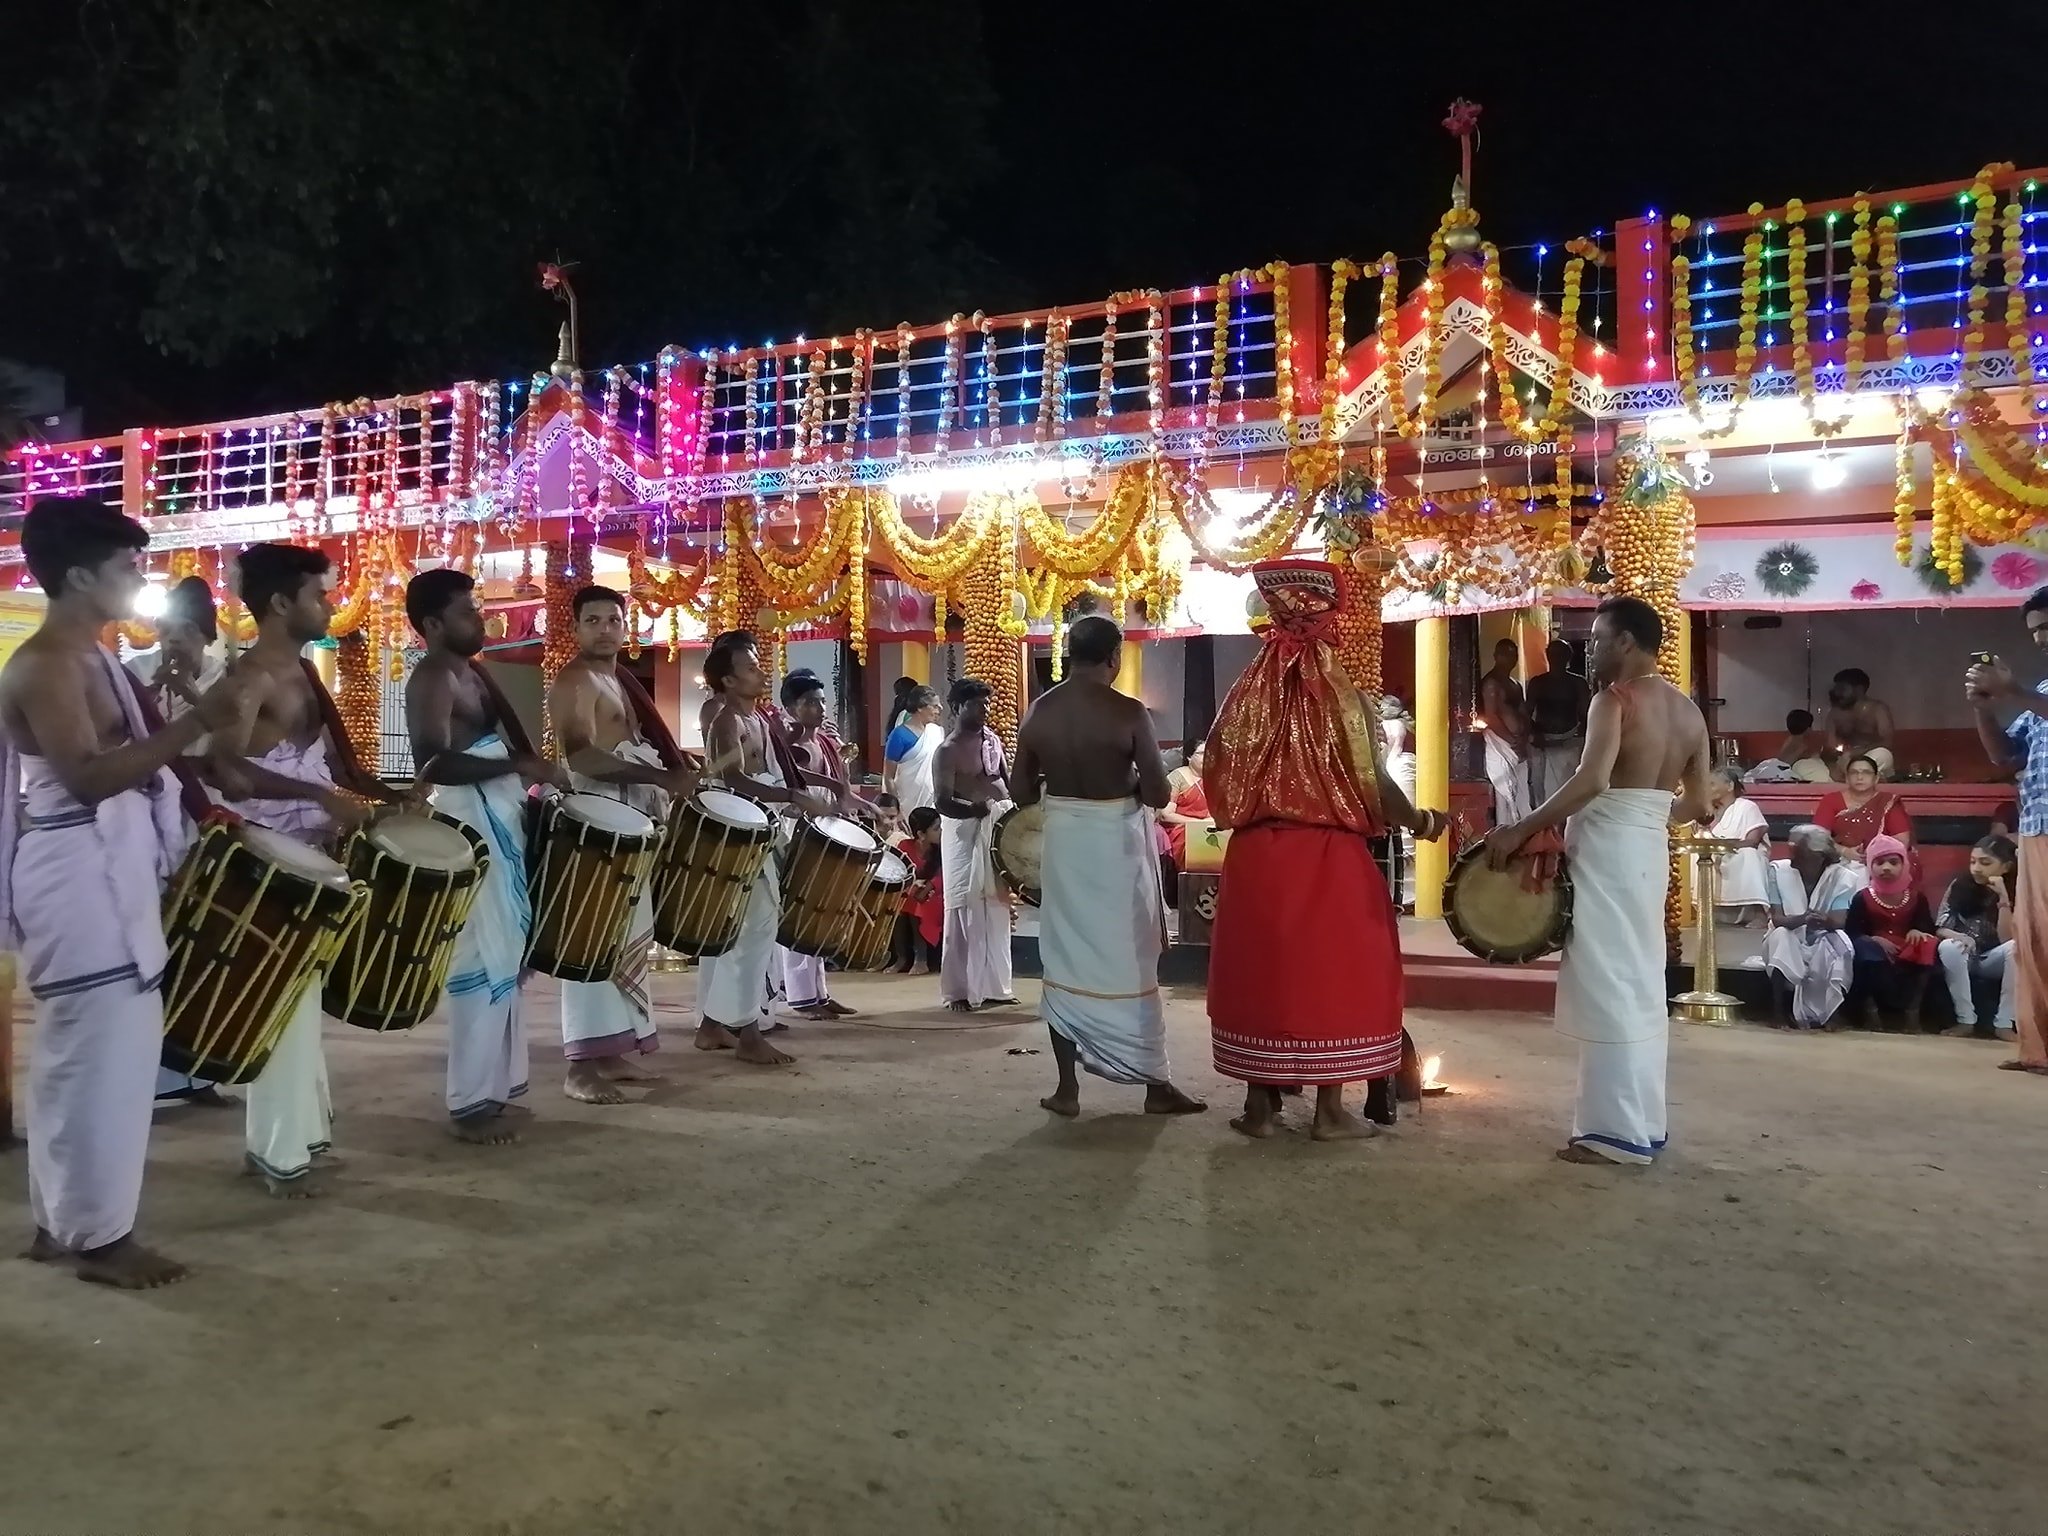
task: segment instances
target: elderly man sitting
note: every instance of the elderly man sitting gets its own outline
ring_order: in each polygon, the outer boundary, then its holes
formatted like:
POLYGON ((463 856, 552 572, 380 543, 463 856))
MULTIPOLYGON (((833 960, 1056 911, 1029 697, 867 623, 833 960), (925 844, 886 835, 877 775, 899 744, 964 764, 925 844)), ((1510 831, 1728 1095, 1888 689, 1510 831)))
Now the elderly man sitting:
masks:
POLYGON ((1811 823, 1794 828, 1788 839, 1791 856, 1770 863, 1768 882, 1770 927, 1765 938, 1764 961, 1771 976, 1778 1023, 1785 1027, 1832 1027, 1850 984, 1854 954, 1843 924, 1859 884, 1858 871, 1845 864, 1829 832, 1811 823))

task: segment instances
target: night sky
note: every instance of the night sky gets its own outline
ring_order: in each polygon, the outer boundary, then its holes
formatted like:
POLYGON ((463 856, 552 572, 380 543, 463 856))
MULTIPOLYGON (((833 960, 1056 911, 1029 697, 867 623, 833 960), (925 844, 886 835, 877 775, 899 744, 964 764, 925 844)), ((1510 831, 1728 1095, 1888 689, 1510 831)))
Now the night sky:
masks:
POLYGON ((0 356, 62 369, 92 431, 281 408, 544 368, 560 312, 534 285, 534 263, 558 255, 580 261, 588 365, 646 360, 663 344, 718 345, 1095 299, 1117 288, 1186 286, 1243 264, 1422 254, 1457 164, 1441 120, 1455 94, 1484 106, 1476 195, 1485 233, 1506 248, 1564 240, 1652 207, 1696 215, 1968 177, 1987 159, 2048 163, 2048 119, 2033 71, 2048 54, 2046 7, 1520 7, 1501 25, 1493 7, 1238 6, 1201 21, 1188 6, 877 0, 709 7, 652 0, 595 0, 574 10, 533 0, 368 0, 288 18, 252 0, 98 0, 22 46, 0 114, 0 356))

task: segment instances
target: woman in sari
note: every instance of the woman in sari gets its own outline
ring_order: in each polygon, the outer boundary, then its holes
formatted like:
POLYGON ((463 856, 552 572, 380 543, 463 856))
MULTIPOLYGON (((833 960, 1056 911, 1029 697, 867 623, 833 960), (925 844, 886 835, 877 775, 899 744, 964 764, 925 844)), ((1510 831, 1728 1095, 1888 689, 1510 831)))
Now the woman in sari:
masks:
POLYGON ((935 759, 946 733, 938 721, 940 705, 936 690, 917 684, 904 698, 905 711, 886 739, 882 775, 883 787, 895 794, 905 818, 917 808, 936 804, 935 759))
POLYGON ((1766 818, 1755 802, 1744 795, 1741 775, 1731 768, 1716 769, 1710 784, 1714 814, 1709 836, 1742 845, 1719 856, 1717 915, 1727 921, 1744 922, 1767 913, 1771 904, 1767 883, 1769 868, 1769 832, 1766 818))
POLYGON ((1897 794, 1881 787, 1881 773, 1874 759, 1861 754, 1847 763, 1843 787, 1823 796, 1816 810, 1815 823, 1830 834, 1844 859, 1860 870, 1865 863, 1865 848, 1879 835, 1892 836, 1907 847, 1909 867, 1917 862, 1911 858, 1912 822, 1897 794))
POLYGON ((1186 841, 1190 825, 1210 826, 1210 811, 1201 776, 1204 762, 1204 744, 1197 742, 1189 753, 1185 765, 1188 771, 1177 788, 1169 805, 1156 813, 1164 832, 1168 852, 1176 871, 1186 871, 1186 841))
POLYGON ((1765 966, 1772 980, 1777 1025, 1790 1028, 1839 1027, 1834 1019, 1847 993, 1852 973, 1853 948, 1842 927, 1859 884, 1824 828, 1810 824, 1794 828, 1788 838, 1789 858, 1771 862, 1768 872, 1770 927, 1764 942, 1765 966))

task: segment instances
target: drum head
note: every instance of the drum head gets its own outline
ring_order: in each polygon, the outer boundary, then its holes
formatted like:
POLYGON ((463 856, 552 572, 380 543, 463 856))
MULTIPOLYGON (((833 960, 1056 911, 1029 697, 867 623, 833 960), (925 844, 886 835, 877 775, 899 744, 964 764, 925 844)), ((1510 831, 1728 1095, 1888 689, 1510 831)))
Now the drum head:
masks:
POLYGON ((1003 879, 1020 898, 1034 906, 1040 905, 1042 888, 1041 865, 1044 819, 1043 801, 1027 806, 1013 808, 1002 815, 993 832, 993 858, 1003 879))
POLYGON ((249 823, 245 823, 236 830, 241 841, 270 862, 291 873, 312 882, 344 889, 350 884, 346 869, 318 849, 284 834, 249 823))
POLYGON ((769 820, 768 813, 758 804, 730 791, 718 789, 703 789, 696 794, 691 803, 706 819, 737 828, 757 830, 766 826, 769 820))
POLYGON ((908 861, 896 850, 885 850, 873 874, 873 880, 886 885, 908 884, 912 878, 913 872, 908 861))
POLYGON ((1573 887, 1560 857, 1558 877, 1539 892, 1526 889, 1527 863, 1519 860, 1506 871, 1497 872, 1486 866, 1483 845, 1475 845, 1458 855, 1444 888, 1444 909, 1451 934, 1469 952, 1492 963, 1513 964, 1536 959, 1560 950, 1570 930, 1573 887))
POLYGON ((468 841, 454 828, 429 816, 403 813, 382 818, 370 828, 367 835, 373 846, 399 862, 421 869, 446 872, 457 872, 472 868, 475 863, 474 853, 468 841))
POLYGON ((649 818, 623 801, 596 794, 579 792, 563 795, 558 802, 560 814, 586 823, 604 832, 628 836, 651 837, 655 829, 649 818))
POLYGON ((825 837, 846 848, 864 855, 873 853, 879 845, 875 837, 858 823, 835 815, 810 818, 809 824, 825 837))

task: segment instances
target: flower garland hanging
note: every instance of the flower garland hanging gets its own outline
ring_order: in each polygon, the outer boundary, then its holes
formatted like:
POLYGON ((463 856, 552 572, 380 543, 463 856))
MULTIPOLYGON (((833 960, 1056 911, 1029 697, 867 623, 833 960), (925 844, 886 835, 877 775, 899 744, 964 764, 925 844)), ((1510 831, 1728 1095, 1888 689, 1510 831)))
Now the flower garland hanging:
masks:
POLYGON ((1976 549, 1967 543, 1956 542, 1947 550, 1941 550, 1931 543, 1919 551, 1912 565, 1913 571, 1928 591, 1940 596, 1948 596, 1963 591, 1975 583, 1983 572, 1983 561, 1976 549))

